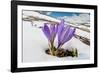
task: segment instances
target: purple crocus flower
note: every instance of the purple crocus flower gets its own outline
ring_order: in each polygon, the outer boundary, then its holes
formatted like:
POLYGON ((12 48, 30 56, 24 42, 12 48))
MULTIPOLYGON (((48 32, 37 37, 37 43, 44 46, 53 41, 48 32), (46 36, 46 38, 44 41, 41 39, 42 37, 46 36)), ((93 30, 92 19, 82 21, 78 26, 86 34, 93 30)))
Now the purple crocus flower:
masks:
POLYGON ((42 29, 45 35, 49 41, 49 42, 53 43, 57 32, 57 25, 52 24, 51 23, 49 27, 48 24, 49 23, 45 23, 43 28, 42 29))
POLYGON ((62 20, 60 24, 58 26, 58 48, 59 48, 65 43, 71 39, 74 35, 76 29, 75 28, 68 25, 64 26, 64 20, 62 20))
POLYGON ((63 45, 71 39, 74 35, 76 29, 75 28, 68 25, 66 25, 64 24, 64 20, 60 20, 62 21, 60 23, 55 25, 53 24, 48 25, 48 23, 45 23, 43 27, 42 26, 42 30, 47 38, 51 46, 51 48, 54 48, 54 41, 57 33, 58 33, 57 37, 58 35, 58 45, 57 50, 59 47, 60 49, 62 45, 63 45))
POLYGON ((49 42, 49 46, 50 52, 53 56, 54 55, 54 51, 55 49, 54 44, 54 40, 56 36, 58 28, 58 25, 50 24, 50 26, 46 24, 48 24, 49 23, 45 23, 43 28, 42 29, 42 30, 47 38, 49 42))

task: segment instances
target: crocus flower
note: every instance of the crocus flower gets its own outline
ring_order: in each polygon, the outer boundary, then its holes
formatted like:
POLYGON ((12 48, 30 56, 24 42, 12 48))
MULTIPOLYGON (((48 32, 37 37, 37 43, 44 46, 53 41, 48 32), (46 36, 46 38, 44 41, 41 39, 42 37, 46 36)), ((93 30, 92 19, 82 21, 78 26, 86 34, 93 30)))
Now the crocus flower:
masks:
POLYGON ((52 42, 53 44, 57 31, 57 25, 52 24, 51 23, 49 27, 48 24, 49 23, 45 23, 43 28, 42 29, 49 42, 52 42))
POLYGON ((52 55, 54 55, 54 49, 55 51, 54 43, 54 39, 55 39, 58 27, 57 25, 50 24, 50 26, 47 25, 47 23, 45 23, 43 28, 42 29, 49 42, 49 48, 52 55))
POLYGON ((58 49, 61 48, 62 44, 63 45, 73 37, 75 32, 75 28, 68 25, 65 26, 64 21, 63 19, 60 23, 55 25, 52 24, 51 23, 49 27, 48 23, 45 23, 43 27, 42 28, 43 33, 44 33, 47 38, 49 42, 49 48, 52 55, 55 55, 55 49, 58 49), (56 48, 54 45, 54 41, 57 33, 58 33, 58 47, 56 48))
POLYGON ((64 26, 64 20, 62 20, 58 27, 58 48, 59 48, 65 43, 71 39, 74 35, 75 31, 75 28, 68 25, 64 26))

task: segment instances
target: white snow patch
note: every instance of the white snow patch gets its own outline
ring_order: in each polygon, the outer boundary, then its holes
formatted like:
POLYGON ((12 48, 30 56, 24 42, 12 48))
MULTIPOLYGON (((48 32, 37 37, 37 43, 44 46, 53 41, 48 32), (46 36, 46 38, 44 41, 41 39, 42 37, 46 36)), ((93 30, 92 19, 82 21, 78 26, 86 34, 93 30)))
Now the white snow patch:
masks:
MULTIPOLYGON (((58 61, 73 60, 88 59, 90 58, 90 47, 87 45, 86 45, 79 40, 73 37, 72 39, 65 44, 64 43, 63 48, 67 49, 76 48, 77 48, 79 52, 79 56, 77 58, 75 57, 76 58, 68 57, 60 58, 48 55, 45 53, 45 49, 48 48, 48 41, 44 34, 43 34, 42 30, 35 27, 32 27, 30 22, 24 21, 23 22, 23 62, 40 62, 44 61, 42 62, 47 61, 58 61)), ((78 29, 76 33, 81 34, 85 36, 87 35, 87 33, 79 31, 78 29)), ((57 43, 55 40, 55 44, 57 47, 57 43)), ((89 37, 89 36, 90 35, 86 36, 89 37)), ((40 23, 41 25, 41 22, 40 23)), ((57 41, 57 38, 56 39, 57 41)))

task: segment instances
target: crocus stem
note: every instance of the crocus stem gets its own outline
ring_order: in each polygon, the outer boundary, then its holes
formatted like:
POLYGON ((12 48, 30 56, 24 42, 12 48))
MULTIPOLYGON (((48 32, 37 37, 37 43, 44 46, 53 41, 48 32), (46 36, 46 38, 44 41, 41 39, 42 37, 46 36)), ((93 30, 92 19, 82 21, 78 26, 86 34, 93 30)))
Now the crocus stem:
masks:
POLYGON ((53 55, 51 47, 51 43, 48 43, 49 45, 50 54, 53 55))
POLYGON ((54 50, 54 42, 51 42, 51 47, 52 55, 55 55, 54 50))

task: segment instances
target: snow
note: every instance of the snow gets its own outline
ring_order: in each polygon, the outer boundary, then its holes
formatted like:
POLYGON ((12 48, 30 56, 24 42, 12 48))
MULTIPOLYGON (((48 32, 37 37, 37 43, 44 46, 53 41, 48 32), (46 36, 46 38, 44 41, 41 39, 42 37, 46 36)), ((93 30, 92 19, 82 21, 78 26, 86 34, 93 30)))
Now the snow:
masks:
POLYGON ((33 16, 35 18, 48 20, 49 22, 49 20, 55 22, 60 22, 60 21, 54 18, 44 15, 34 11, 23 11, 23 17, 33 16))
POLYGON ((83 31, 79 29, 76 29, 76 34, 82 36, 82 37, 86 37, 86 38, 90 39, 90 33, 83 31))
POLYGON ((67 22, 76 23, 84 24, 82 23, 89 23, 90 21, 90 14, 86 13, 85 14, 83 13, 79 14, 80 15, 73 14, 73 16, 68 16, 60 17, 58 18, 63 19, 67 22))
MULTIPOLYGON (((72 60, 76 60, 85 59, 89 59, 90 57, 90 46, 86 45, 79 40, 73 37, 72 39, 65 44, 63 46, 64 50, 65 49, 77 48, 79 52, 79 56, 74 58, 70 57, 66 57, 60 58, 54 56, 48 55, 45 53, 46 48, 48 48, 48 43, 47 39, 44 35, 41 29, 35 27, 31 25, 31 22, 23 21, 23 62, 40 62, 44 61, 42 62, 47 61, 57 61, 72 60)), ((77 30, 76 33, 77 33, 84 36, 89 37, 89 33, 83 31, 77 30)), ((38 24, 40 24, 44 23, 43 21, 39 21, 38 24)), ((57 42, 56 40, 55 42, 55 46, 57 46, 57 42)), ((57 40, 57 38, 55 39, 57 40)))

